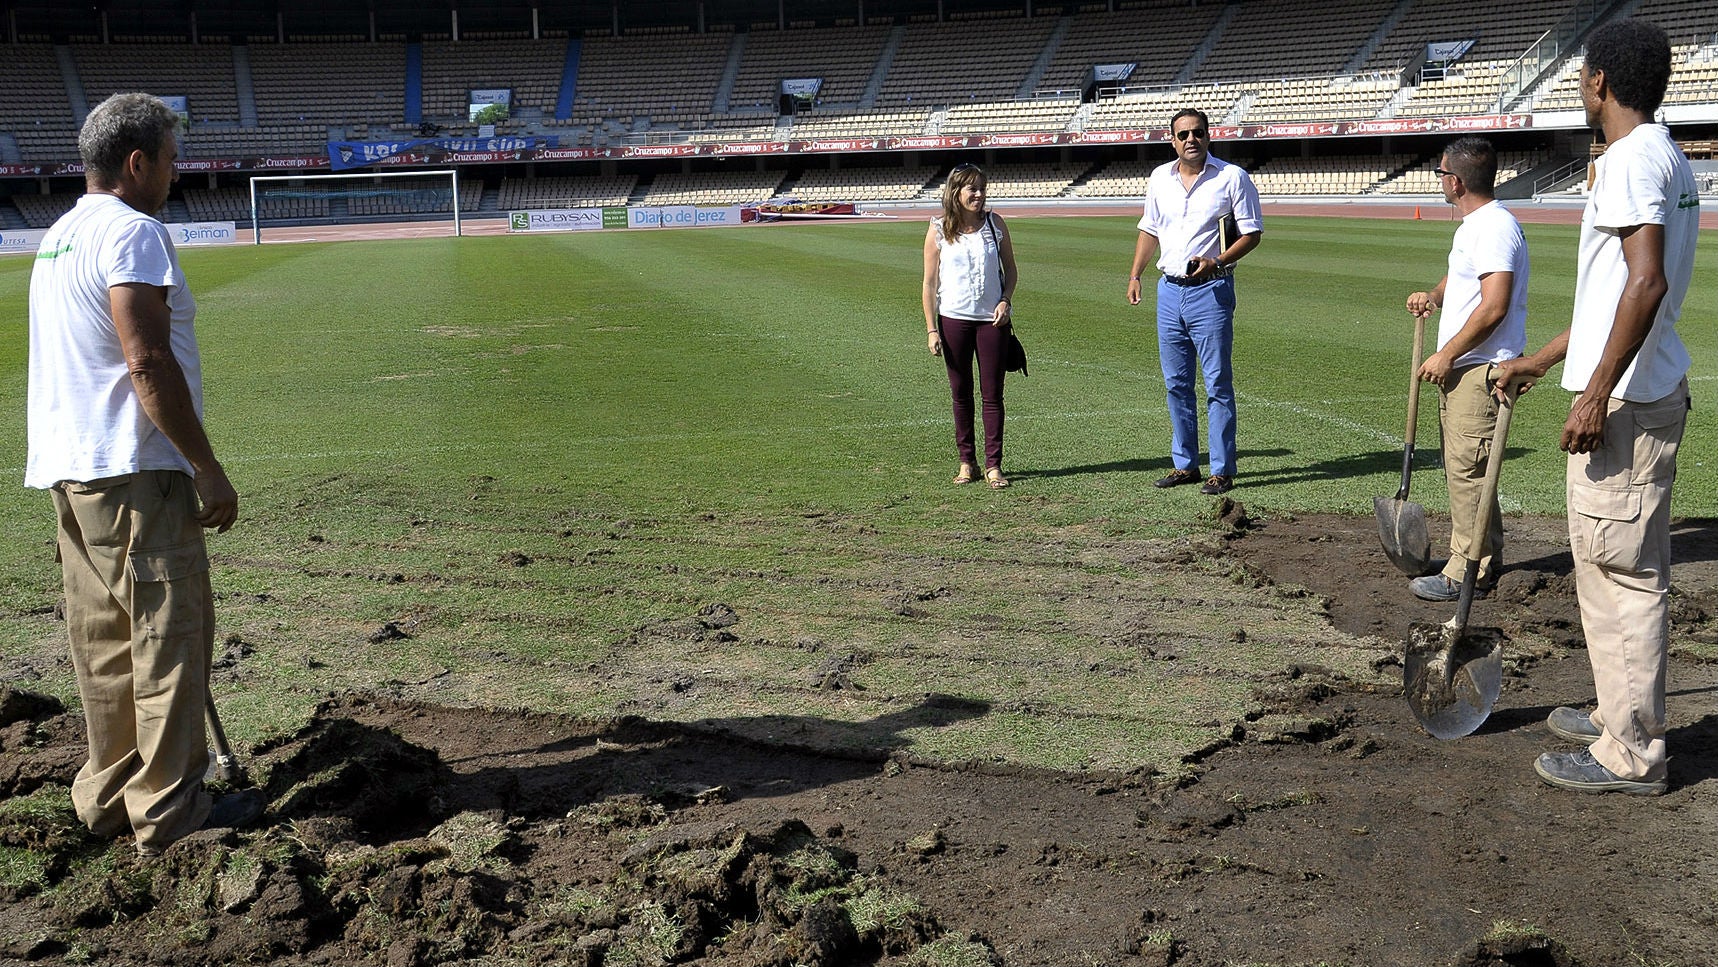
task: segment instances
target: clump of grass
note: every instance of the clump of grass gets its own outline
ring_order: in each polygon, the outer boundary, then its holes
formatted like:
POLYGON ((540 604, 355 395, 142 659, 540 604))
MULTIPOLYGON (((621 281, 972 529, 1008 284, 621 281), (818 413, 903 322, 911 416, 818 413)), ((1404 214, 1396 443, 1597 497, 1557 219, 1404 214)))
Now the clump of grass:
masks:
POLYGON ((947 934, 918 948, 905 961, 906 967, 994 967, 999 961, 993 950, 985 943, 969 936, 958 934, 947 934))

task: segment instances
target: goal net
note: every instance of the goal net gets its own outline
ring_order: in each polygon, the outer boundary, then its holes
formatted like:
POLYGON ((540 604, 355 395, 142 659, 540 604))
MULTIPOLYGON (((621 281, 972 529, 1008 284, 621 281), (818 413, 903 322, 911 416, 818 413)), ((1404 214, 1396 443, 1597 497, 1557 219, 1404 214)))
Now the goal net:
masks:
POLYGON ((277 226, 284 224, 410 221, 430 224, 450 218, 452 235, 462 235, 462 213, 476 206, 482 187, 481 180, 462 184, 456 169, 376 173, 261 176, 250 179, 250 206, 254 244, 262 243, 264 222, 277 226))

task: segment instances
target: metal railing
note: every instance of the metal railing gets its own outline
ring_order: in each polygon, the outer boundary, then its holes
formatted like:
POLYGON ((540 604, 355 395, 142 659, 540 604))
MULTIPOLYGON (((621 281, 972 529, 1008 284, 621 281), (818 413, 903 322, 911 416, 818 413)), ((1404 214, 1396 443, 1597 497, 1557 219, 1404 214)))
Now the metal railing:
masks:
POLYGON ((1557 24, 1542 34, 1501 76, 1495 113, 1504 113, 1514 99, 1524 93, 1551 67, 1575 49, 1577 41, 1616 0, 1578 0, 1557 24))

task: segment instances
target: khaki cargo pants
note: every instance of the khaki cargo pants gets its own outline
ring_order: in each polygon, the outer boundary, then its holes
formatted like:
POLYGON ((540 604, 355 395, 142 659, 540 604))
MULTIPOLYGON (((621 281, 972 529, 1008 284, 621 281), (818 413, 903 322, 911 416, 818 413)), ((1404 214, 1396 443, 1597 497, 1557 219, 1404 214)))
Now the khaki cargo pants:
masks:
POLYGON ((140 850, 156 850, 199 828, 211 809, 202 783, 208 762, 204 714, 214 630, 213 603, 204 538, 195 516, 197 499, 191 478, 179 471, 146 471, 88 482, 62 482, 51 490, 58 517, 58 549, 64 576, 67 627, 88 731, 89 758, 75 777, 71 796, 78 815, 97 834, 111 836, 133 830, 140 850))
POLYGON ((1451 519, 1450 554, 1442 575, 1459 586, 1463 582, 1468 562, 1477 559, 1480 564, 1476 581, 1483 588, 1497 581, 1497 561, 1503 545, 1504 533, 1501 511, 1495 494, 1492 499, 1492 519, 1486 535, 1476 533, 1485 478, 1499 411, 1497 401, 1491 396, 1489 377, 1494 368, 1489 362, 1456 369, 1440 394, 1440 415, 1443 444, 1443 455, 1451 519))
POLYGON ((1670 555, 1669 515, 1677 452, 1690 406, 1686 381, 1668 396, 1647 404, 1610 400, 1600 450, 1568 457, 1566 484, 1569 526, 1580 610, 1598 703, 1591 722, 1603 732, 1591 749, 1596 761, 1623 778, 1655 780, 1666 775, 1665 702, 1669 620, 1668 603, 1670 555))

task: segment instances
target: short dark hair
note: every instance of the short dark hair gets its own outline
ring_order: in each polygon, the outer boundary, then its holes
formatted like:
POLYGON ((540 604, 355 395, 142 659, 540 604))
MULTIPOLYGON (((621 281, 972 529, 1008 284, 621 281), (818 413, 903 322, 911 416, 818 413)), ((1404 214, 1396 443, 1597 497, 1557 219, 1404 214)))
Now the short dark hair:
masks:
POLYGON ((1664 97, 1671 71, 1672 52, 1666 32, 1655 24, 1636 18, 1628 18, 1598 27, 1588 39, 1585 62, 1588 69, 1602 71, 1607 84, 1619 105, 1650 115, 1656 112, 1664 97))
POLYGON ((1490 196, 1494 193, 1497 167, 1497 154, 1493 145, 1485 137, 1467 136, 1450 143, 1444 150, 1443 157, 1449 170, 1459 177, 1468 190, 1481 195, 1490 196))
POLYGON ((1207 116, 1204 112, 1195 108, 1188 107, 1180 110, 1172 117, 1170 128, 1173 130, 1177 122, 1185 117, 1194 117, 1198 119, 1200 126, 1209 130, 1210 126, 1207 116))
POLYGON ((174 132, 180 117, 156 96, 140 93, 119 93, 111 96, 90 111, 81 128, 78 139, 78 148, 89 178, 95 184, 107 187, 116 185, 124 171, 126 160, 134 150, 141 150, 152 159, 156 159, 169 133, 174 132))

